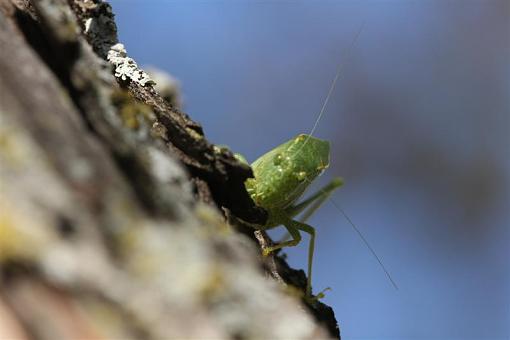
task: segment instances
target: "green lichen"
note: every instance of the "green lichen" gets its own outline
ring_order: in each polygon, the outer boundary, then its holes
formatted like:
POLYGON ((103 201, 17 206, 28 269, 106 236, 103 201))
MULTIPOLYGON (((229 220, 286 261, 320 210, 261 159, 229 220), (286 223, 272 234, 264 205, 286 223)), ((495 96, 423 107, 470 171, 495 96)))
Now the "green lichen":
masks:
POLYGON ((127 91, 123 90, 115 90, 111 96, 112 103, 117 109, 118 114, 121 118, 124 125, 130 129, 135 130, 139 130, 143 126, 151 126, 155 120, 155 116, 150 106, 137 101, 131 97, 127 91))
POLYGON ((204 139, 204 136, 199 133, 193 129, 188 127, 186 127, 186 130, 190 136, 196 140, 200 140, 204 139))
POLYGON ((47 230, 44 226, 39 224, 37 220, 29 217, 7 201, 0 198, 0 263, 8 261, 25 260, 31 260, 38 257, 49 243, 51 237, 43 230, 47 230))
POLYGON ((154 122, 151 128, 151 136, 156 139, 163 139, 163 140, 167 138, 167 129, 164 125, 159 122, 155 121, 157 122, 154 122))

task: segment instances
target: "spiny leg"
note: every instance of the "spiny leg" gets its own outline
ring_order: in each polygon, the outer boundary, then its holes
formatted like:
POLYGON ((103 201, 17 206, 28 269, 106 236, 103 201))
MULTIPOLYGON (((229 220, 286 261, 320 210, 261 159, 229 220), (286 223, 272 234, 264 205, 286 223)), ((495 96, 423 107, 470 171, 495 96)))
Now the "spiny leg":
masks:
POLYGON ((310 238, 308 254, 307 281, 306 290, 306 298, 311 298, 311 280, 313 259, 315 239, 315 229, 309 225, 304 223, 293 220, 291 218, 284 216, 281 217, 282 221, 281 222, 286 228, 292 237, 291 240, 279 243, 271 247, 268 247, 263 250, 263 254, 266 255, 275 250, 290 246, 296 246, 301 240, 301 236, 299 230, 301 230, 309 234, 310 238))
POLYGON ((262 254, 267 255, 273 251, 284 247, 297 245, 301 239, 300 230, 310 234, 310 240, 308 254, 307 283, 306 292, 306 297, 311 298, 311 281, 315 239, 315 229, 304 222, 312 215, 337 188, 343 185, 343 180, 340 178, 335 178, 311 196, 302 202, 286 209, 282 218, 282 224, 286 227, 292 239, 287 241, 288 237, 285 237, 283 241, 271 247, 265 248, 262 254), (305 210, 300 220, 301 221, 292 220, 293 217, 305 210))
MULTIPOLYGON (((296 246, 301 240, 301 236, 298 229, 291 223, 287 223, 287 221, 286 221, 282 223, 286 228, 292 238, 291 240, 285 241, 263 249, 263 255, 266 256, 270 253, 278 249, 280 249, 286 247, 296 246)), ((289 221, 291 221, 290 218, 289 221)))

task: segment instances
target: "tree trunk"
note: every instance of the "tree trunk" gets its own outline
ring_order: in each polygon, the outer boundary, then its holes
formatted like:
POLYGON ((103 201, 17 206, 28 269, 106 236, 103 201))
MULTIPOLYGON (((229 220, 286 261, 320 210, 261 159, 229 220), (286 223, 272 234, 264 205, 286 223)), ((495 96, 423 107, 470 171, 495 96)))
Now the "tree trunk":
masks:
POLYGON ((243 227, 239 220, 263 224, 267 214, 253 204, 242 183, 252 175, 250 167, 237 162, 230 151, 213 147, 205 138, 201 126, 160 96, 149 76, 131 59, 117 39, 116 27, 110 5, 99 0, 0 0, 0 338, 30 339, 129 338, 137 339, 218 338, 300 339, 339 337, 339 331, 332 310, 321 303, 304 303, 299 298, 306 282, 303 271, 292 270, 279 256, 264 258, 260 256, 260 244, 271 242, 266 234, 243 227))

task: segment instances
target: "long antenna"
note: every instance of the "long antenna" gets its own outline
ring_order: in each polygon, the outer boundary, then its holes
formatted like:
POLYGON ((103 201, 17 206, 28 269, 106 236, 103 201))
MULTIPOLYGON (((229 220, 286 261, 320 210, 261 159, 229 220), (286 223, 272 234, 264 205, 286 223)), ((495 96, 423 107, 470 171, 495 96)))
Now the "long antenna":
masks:
POLYGON ((375 259, 376 259, 390 281, 396 290, 398 290, 398 287, 396 283, 393 279, 389 272, 384 265, 381 260, 362 233, 361 232, 353 222, 342 208, 330 197, 329 200, 332 204, 344 217, 355 231, 370 251, 375 259))
MULTIPOLYGON (((326 97, 323 103, 320 111, 311 130, 308 135, 307 138, 298 151, 303 148, 315 131, 324 113, 330 98, 333 92, 337 82, 349 58, 354 46, 358 40, 364 28, 365 22, 363 22, 356 35, 351 42, 346 57, 340 62, 335 76, 332 82, 326 97)), ((329 200, 336 209, 341 213, 369 250, 378 263, 395 289, 398 290, 398 287, 391 275, 384 265, 381 260, 363 234, 346 213, 330 196, 326 199, 329 200)), ((309 217, 308 215, 305 219, 309 217)))
POLYGON ((358 39, 361 34, 365 24, 365 22, 363 22, 358 31, 356 35, 351 42, 346 55, 343 59, 338 66, 336 74, 329 89, 328 93, 322 105, 321 109, 311 130, 309 134, 307 139, 303 145, 304 146, 308 140, 314 133, 324 113, 332 93, 341 74, 349 58, 354 46, 358 39))

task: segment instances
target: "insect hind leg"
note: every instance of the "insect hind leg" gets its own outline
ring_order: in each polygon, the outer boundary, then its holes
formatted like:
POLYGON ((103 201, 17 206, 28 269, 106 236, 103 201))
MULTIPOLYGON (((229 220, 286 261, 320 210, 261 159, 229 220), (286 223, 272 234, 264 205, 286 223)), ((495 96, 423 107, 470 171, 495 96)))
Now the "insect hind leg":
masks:
POLYGON ((286 209, 286 213, 290 216, 293 217, 301 213, 303 213, 300 220, 303 223, 314 214, 317 209, 325 202, 334 191, 343 185, 343 179, 339 177, 336 177, 323 187, 321 188, 315 193, 308 198, 301 202, 286 209))

